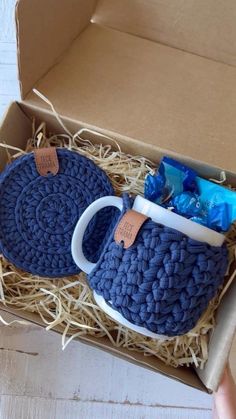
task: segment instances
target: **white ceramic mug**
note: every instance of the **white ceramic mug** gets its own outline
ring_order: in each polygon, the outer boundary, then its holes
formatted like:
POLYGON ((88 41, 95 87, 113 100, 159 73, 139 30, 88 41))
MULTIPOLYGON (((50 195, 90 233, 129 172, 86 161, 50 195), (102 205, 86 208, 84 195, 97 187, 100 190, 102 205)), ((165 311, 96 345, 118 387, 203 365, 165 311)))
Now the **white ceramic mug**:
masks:
MULTIPOLYGON (((206 242, 213 246, 221 246, 225 239, 224 235, 217 232, 183 217, 147 200, 141 196, 137 196, 134 201, 133 208, 134 210, 147 216, 156 222, 179 231, 195 240, 206 242)), ((73 259, 78 267, 83 271, 89 275, 96 266, 96 263, 89 262, 84 255, 82 247, 83 239, 84 234, 89 223, 95 214, 104 207, 112 206, 117 207, 121 212, 123 207, 123 202, 122 198, 111 196, 107 196, 94 201, 84 212, 77 223, 73 234, 71 247, 73 259)), ((103 297, 99 295, 94 290, 94 297, 97 303, 102 309, 108 315, 123 325, 146 336, 161 338, 158 335, 142 327, 136 326, 128 321, 117 311, 111 308, 106 302, 103 297)))

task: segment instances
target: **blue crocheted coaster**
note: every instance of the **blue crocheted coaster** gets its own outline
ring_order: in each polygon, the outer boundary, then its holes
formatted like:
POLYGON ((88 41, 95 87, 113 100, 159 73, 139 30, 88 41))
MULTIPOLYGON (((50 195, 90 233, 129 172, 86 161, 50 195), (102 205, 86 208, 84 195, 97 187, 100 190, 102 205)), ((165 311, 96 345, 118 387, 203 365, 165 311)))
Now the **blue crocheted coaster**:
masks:
MULTIPOLYGON (((16 266, 28 272, 42 276, 59 277, 78 273, 78 268, 73 261, 71 254, 71 239, 75 225, 84 210, 95 200, 105 195, 113 195, 114 191, 106 174, 89 159, 77 153, 64 149, 56 149, 59 162, 59 171, 56 176, 50 175, 43 177, 38 174, 33 153, 28 154, 16 160, 5 169, 0 176, 0 250, 5 257, 16 266)), ((93 218, 86 231, 84 243, 84 253, 91 262, 98 260, 112 218, 113 210, 109 208, 101 211, 93 218)))
MULTIPOLYGON (((177 231, 147 219, 140 229, 135 241, 131 247, 124 249, 124 245, 115 243, 113 231, 95 268, 88 277, 89 284, 96 293, 102 296, 109 305, 120 313, 125 319, 134 324, 145 328, 159 335, 173 336, 185 334, 193 328, 222 283, 227 269, 227 249, 225 245, 221 247, 213 247, 206 243, 194 240, 177 231)), ((132 207, 132 201, 125 194, 124 199, 124 211, 121 216, 132 207)))

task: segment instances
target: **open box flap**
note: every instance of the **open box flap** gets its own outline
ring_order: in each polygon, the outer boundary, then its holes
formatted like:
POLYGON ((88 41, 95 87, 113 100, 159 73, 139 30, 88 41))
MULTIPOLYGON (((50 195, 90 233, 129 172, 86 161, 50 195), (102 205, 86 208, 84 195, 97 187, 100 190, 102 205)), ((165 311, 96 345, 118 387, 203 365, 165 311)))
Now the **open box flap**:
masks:
POLYGON ((209 358, 203 370, 198 369, 197 372, 202 381, 207 387, 213 391, 217 390, 221 377, 224 371, 225 366, 228 361, 228 357, 235 333, 236 323, 236 312, 235 308, 236 294, 236 283, 235 280, 225 295, 217 311, 216 322, 217 326, 212 334, 209 346, 209 358))
MULTIPOLYGON (((88 24, 94 3, 90 1, 60 0, 60 7, 54 7, 56 0, 21 0, 18 5, 18 35, 20 52, 19 63, 23 95, 34 86, 49 99, 60 114, 93 126, 156 146, 234 172, 236 147, 236 120, 235 115, 236 93, 236 68, 132 35, 93 23, 88 24), (42 29, 32 17, 40 15, 39 22, 45 19, 42 29), (60 55, 79 32, 81 32, 64 54, 60 55), (66 24, 70 16, 71 22, 66 24)), ((48 106, 31 92, 25 97, 26 101, 40 108, 48 106)))
POLYGON ((18 61, 19 77, 21 88, 21 93, 23 100, 29 91, 33 88, 35 84, 51 67, 57 63, 61 56, 78 35, 89 23, 97 0, 35 0, 22 0, 17 2, 16 9, 17 42, 18 46, 18 61))

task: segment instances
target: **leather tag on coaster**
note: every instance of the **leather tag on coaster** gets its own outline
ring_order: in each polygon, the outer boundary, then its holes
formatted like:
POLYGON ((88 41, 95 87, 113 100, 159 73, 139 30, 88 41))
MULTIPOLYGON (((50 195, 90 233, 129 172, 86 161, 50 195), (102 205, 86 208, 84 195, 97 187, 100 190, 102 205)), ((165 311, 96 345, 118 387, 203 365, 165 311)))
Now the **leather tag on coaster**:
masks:
POLYGON ((42 176, 46 176, 50 174, 56 175, 58 173, 59 169, 59 165, 56 147, 50 147, 46 148, 36 149, 34 152, 36 166, 38 173, 42 176))
POLYGON ((116 229, 114 237, 116 243, 120 243, 123 242, 124 244, 124 248, 126 249, 128 248, 134 243, 138 233, 140 229, 143 224, 148 218, 147 216, 143 214, 131 209, 126 212, 120 221, 116 229))

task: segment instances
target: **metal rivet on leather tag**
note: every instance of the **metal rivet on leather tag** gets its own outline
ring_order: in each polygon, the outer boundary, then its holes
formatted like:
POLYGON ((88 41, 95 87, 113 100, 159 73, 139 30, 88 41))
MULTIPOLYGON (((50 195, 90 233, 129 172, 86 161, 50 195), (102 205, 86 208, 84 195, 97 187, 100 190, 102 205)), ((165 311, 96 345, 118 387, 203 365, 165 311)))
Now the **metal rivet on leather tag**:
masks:
POLYGON ((140 229, 143 224, 148 218, 147 216, 134 210, 128 210, 122 218, 117 226, 114 237, 116 243, 120 243, 123 242, 124 244, 124 248, 126 249, 130 247, 134 242, 140 229))
POLYGON ((46 148, 36 149, 34 152, 35 161, 37 170, 40 175, 42 176, 46 176, 50 174, 56 175, 58 173, 59 167, 57 152, 55 147, 50 147, 46 148))

